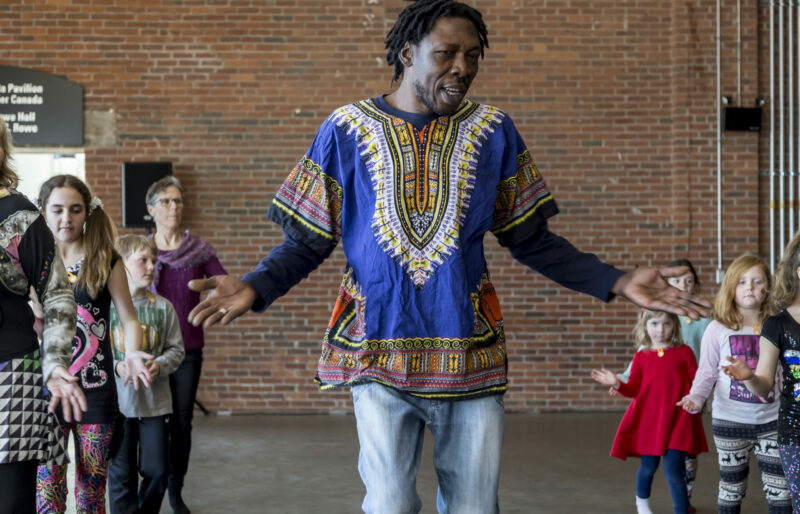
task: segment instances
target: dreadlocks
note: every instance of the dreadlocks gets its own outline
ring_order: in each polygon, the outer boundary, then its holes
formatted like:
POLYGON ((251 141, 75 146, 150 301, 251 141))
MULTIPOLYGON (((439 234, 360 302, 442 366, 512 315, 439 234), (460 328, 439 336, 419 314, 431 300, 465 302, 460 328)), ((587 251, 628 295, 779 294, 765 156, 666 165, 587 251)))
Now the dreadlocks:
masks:
POLYGON ((388 51, 386 59, 388 64, 394 67, 394 75, 392 81, 397 80, 403 72, 404 67, 399 58, 399 54, 406 42, 416 45, 429 34, 437 20, 442 17, 463 18, 472 22, 477 30, 481 47, 481 58, 484 54, 484 48, 488 48, 487 30, 480 12, 470 6, 454 0, 410 0, 414 2, 401 11, 395 24, 386 36, 385 47, 388 51))

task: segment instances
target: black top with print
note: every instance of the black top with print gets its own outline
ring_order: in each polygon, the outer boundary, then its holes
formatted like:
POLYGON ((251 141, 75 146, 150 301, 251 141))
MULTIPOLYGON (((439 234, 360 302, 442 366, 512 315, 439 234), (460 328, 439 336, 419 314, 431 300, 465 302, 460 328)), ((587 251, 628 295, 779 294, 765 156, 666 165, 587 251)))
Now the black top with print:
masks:
MULTIPOLYGON (((113 363, 113 355, 110 344, 109 317, 111 298, 107 283, 94 299, 85 288, 78 288, 73 282, 73 289, 77 306, 78 319, 75 338, 73 340, 73 355, 69 369, 70 373, 77 377, 87 399, 88 409, 82 416, 81 424, 99 424, 112 422, 119 415, 118 402, 113 363)), ((71 282, 75 281, 83 263, 83 259, 67 269, 71 282)), ((115 254, 111 264, 112 270, 118 258, 115 254)))
POLYGON ((781 399, 778 421, 778 443, 785 445, 800 445, 800 324, 785 310, 776 315, 769 318, 765 321, 761 335, 775 345, 779 351, 779 360, 782 367, 783 386, 781 392, 781 399))

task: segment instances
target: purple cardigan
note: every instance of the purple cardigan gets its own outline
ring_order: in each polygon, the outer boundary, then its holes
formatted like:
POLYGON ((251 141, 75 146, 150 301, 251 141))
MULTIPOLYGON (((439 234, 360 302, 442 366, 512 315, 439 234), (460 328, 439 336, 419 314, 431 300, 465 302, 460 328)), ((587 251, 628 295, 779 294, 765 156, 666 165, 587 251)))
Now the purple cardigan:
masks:
POLYGON ((149 289, 167 298, 173 305, 178 316, 185 350, 189 351, 202 349, 204 345, 204 336, 202 327, 194 327, 188 320, 189 312, 200 302, 200 294, 187 288, 190 280, 218 275, 228 274, 220 263, 212 246, 186 231, 179 247, 173 250, 159 250, 154 280, 149 289))

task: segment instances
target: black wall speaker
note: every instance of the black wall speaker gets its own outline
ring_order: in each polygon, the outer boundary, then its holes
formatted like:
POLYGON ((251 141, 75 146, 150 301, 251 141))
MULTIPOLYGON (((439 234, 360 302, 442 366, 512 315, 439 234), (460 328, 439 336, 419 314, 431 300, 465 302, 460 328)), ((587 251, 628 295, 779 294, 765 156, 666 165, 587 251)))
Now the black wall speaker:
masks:
POLYGON ((742 107, 724 106, 724 126, 725 130, 736 131, 760 131, 762 114, 762 108, 758 106, 754 107, 742 107))
POLYGON ((153 227, 153 222, 147 212, 146 205, 146 193, 149 186, 158 180, 172 173, 172 162, 127 162, 122 164, 122 182, 123 188, 122 192, 123 226, 127 228, 153 227))

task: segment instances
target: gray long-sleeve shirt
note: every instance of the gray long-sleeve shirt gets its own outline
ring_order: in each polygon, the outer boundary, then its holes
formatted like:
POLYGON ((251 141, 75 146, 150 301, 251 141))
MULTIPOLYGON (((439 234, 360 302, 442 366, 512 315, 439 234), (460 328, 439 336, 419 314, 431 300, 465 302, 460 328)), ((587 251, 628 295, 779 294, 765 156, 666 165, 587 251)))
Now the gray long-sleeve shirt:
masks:
MULTIPOLYGON (((172 304, 166 298, 149 292, 133 299, 134 306, 142 326, 143 338, 139 349, 154 356, 160 368, 159 374, 149 388, 141 387, 136 391, 132 384, 124 385, 120 377, 116 377, 120 413, 129 418, 153 417, 172 413, 172 403, 168 376, 174 372, 183 360, 185 353, 183 346, 179 322, 176 312, 172 304)), ((112 306, 110 314, 111 340, 115 364, 124 358, 124 347, 123 330, 116 309, 112 306)))

